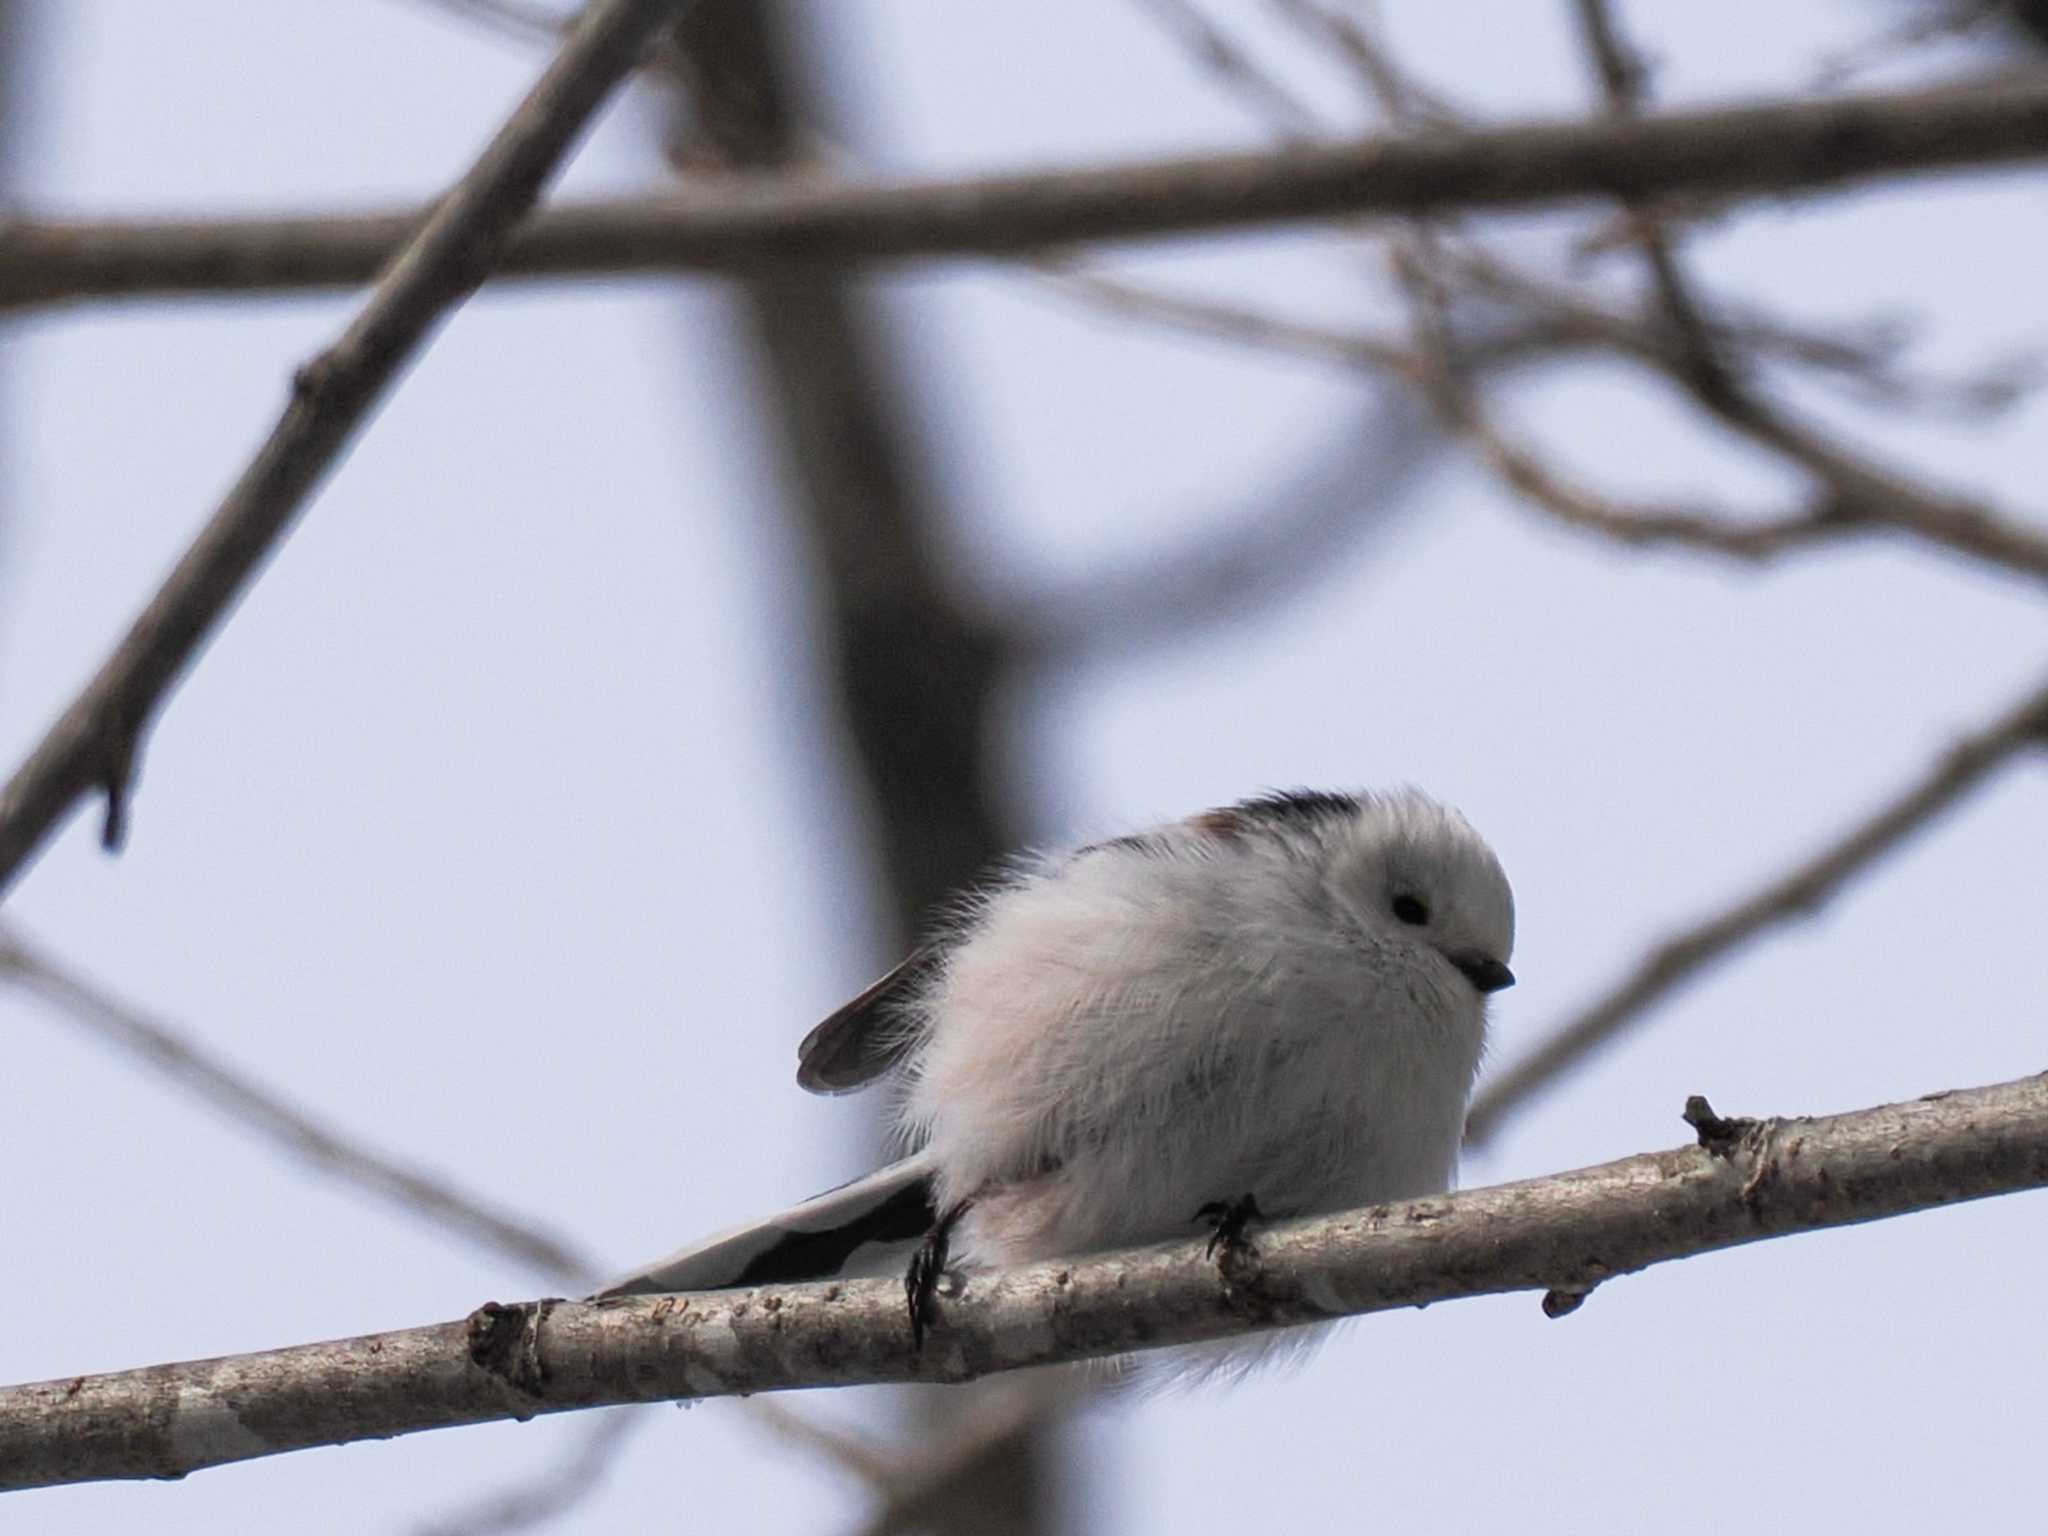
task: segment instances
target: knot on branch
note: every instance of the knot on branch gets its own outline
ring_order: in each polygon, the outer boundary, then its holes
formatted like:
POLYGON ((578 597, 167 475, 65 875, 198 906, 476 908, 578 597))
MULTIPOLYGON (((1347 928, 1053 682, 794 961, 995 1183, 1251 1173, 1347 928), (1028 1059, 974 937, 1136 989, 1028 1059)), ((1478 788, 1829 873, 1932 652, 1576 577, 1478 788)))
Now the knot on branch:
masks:
POLYGON ((342 369, 338 356, 338 348, 331 347, 303 363, 294 370, 291 380, 292 404, 307 409, 318 408, 323 397, 331 392, 342 369))
POLYGON ((1550 1288, 1546 1291, 1541 1301, 1541 1310, 1546 1318, 1554 1320, 1567 1316, 1579 1309, 1591 1293, 1592 1287, 1562 1286, 1550 1288))
POLYGON ((468 1356, 473 1363, 526 1398, 543 1398, 548 1377, 540 1355, 540 1330, 547 1316, 558 1304, 559 1298, 544 1298, 533 1303, 512 1305, 489 1302, 475 1310, 466 1321, 468 1356))
POLYGON ((1725 1118, 1718 1115, 1704 1096, 1695 1094, 1688 1097, 1683 1114, 1684 1121, 1694 1129, 1700 1146, 1715 1156, 1724 1159, 1732 1157, 1742 1140, 1756 1130, 1758 1122, 1750 1118, 1725 1118))
POLYGON ((108 854, 119 853, 125 845, 129 824, 130 799, 140 725, 118 719, 113 725, 105 751, 99 785, 105 796, 105 807, 100 839, 102 848, 108 854))

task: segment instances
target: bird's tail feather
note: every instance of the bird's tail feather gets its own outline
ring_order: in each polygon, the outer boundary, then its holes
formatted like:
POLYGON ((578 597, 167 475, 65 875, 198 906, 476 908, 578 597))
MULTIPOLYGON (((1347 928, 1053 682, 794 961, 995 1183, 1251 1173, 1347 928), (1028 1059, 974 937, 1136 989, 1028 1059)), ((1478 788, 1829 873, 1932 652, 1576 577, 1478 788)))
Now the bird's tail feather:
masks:
POLYGON ((849 1272, 876 1249, 907 1244, 923 1236, 934 1223, 930 1159, 922 1152, 817 1196, 772 1217, 723 1232, 618 1278, 596 1294, 600 1297, 727 1288, 831 1277, 849 1272))

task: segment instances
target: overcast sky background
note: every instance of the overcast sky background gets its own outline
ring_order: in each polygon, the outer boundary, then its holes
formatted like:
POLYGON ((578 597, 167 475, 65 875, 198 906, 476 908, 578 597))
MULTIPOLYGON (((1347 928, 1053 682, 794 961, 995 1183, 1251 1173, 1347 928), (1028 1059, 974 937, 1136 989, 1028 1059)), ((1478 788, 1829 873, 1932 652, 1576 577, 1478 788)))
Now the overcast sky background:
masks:
MULTIPOLYGON (((639 281, 485 292, 435 342, 175 697, 147 743, 128 852, 108 861, 79 817, 7 903, 24 931, 330 1119, 492 1193, 623 1266, 856 1172, 867 1111, 794 1089, 794 1040, 875 969, 869 850, 810 658, 805 575, 716 286, 639 281)), ((1421 784, 1465 808, 1514 878, 1522 927, 1492 1059, 1509 1060, 1674 924, 1744 890, 1846 823, 2032 684, 2048 651, 2038 588, 1900 545, 1811 554, 1759 573, 1680 554, 1632 555, 1553 527, 1458 466, 1269 617, 1035 679, 1009 708, 1015 792, 1044 839, 1084 838, 1279 785, 1421 784)), ((1964 1513, 1991 1530, 2037 1519, 2045 1204, 2038 1194, 1749 1249, 1617 1281, 1559 1323, 1522 1295, 1354 1324, 1298 1374, 1095 1412, 1070 1432, 1074 1529, 1622 1530, 1711 1519, 1909 1532, 1964 1513)), ((1 994, 0 1380, 42 1379, 439 1321, 542 1281, 284 1160, 35 1002, 1 994)), ((1827 912, 1692 987, 1465 1167, 1471 1185, 1672 1145, 1689 1092, 1730 1113, 1825 1112, 2039 1071, 2048 773, 2018 764, 1827 912)), ((459 174, 541 66, 538 50, 416 3, 32 3, 18 192, 37 211, 201 213, 319 209, 425 198, 459 174)), ((1362 398, 1342 375, 1081 311, 1023 275, 962 267, 891 279, 966 572, 992 594, 1128 567, 1261 506, 1362 398)), ((354 298, 65 310, 0 331, 0 753, 12 767, 105 653, 272 423, 293 367, 339 331, 354 298)), ((1049 164, 1260 142, 1263 133, 1133 4, 833 4, 828 65, 863 155, 903 171, 1049 164)), ((1697 248, 1716 287, 1820 318, 1902 307, 1925 318, 1932 360, 1960 366, 2048 336, 2039 307, 2048 177, 2009 173, 1748 213, 1697 248)), ((164 1485, 57 1489, 0 1502, 0 1531, 406 1530, 570 1453, 584 1429, 572 1416, 271 1459, 164 1485)), ((850 1478, 723 1403, 651 1414, 608 1482, 562 1529, 848 1530, 866 1503, 850 1478)), ((1619 371, 1584 369, 1518 387, 1515 418, 1602 485, 1764 505, 1792 488, 1619 371)), ((1587 95, 1563 6, 1392 3, 1395 36, 1437 81, 1492 113, 1577 112, 1587 95)), ((1679 101, 1795 88, 1817 49, 1864 34, 1883 6, 1629 5, 1679 101)), ((1350 257, 1292 233, 1119 257, 1124 269, 1338 320, 1370 319, 1350 257)), ((2034 400, 1986 429, 1837 415, 1902 461, 2040 516, 2048 406, 2034 400)), ((631 190, 657 177, 655 111, 615 108, 566 178, 572 191, 631 190)), ((1249 3, 1224 4, 1280 67, 1351 122, 1346 86, 1249 3)), ((883 1423, 888 1397, 794 1397, 800 1411, 883 1423)))

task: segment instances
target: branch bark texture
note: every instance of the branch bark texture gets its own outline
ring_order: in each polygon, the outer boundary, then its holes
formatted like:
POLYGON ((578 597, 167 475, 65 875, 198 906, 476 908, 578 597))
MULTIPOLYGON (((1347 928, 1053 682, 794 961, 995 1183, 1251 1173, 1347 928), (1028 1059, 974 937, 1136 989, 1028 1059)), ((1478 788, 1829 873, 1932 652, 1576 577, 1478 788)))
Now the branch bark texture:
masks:
MULTIPOLYGON (((1132 240, 1337 217, 1400 216, 1533 207, 1590 199, 1751 198, 1894 176, 2048 158, 2048 80, 2029 77, 1915 91, 1743 106, 1588 122, 1542 122, 1074 170, 876 185, 839 185, 796 179, 739 184, 679 196, 565 206, 531 221, 496 265, 505 276, 760 269, 763 265, 1022 255, 1069 243, 1132 240)), ((90 299, 348 287, 367 281, 417 227, 418 213, 405 210, 347 216, 194 221, 16 221, 0 224, 0 309, 90 299)))
POLYGON ((544 184, 596 111, 682 0, 599 0, 588 8, 553 62, 477 161, 420 225, 415 221, 379 255, 399 252, 361 311, 334 346, 299 370, 285 412, 226 498, 112 654, 0 794, 0 892, 4 890, 70 807, 95 786, 108 794, 103 841, 112 848, 122 841, 131 769, 147 722, 405 365, 445 316, 484 281, 511 230, 536 201, 544 184))
POLYGON ((488 1304, 463 1321, 237 1357, 32 1384, 0 1391, 0 1489, 104 1479, 177 1477, 204 1467, 310 1447, 609 1404, 877 1382, 960 1382, 999 1372, 1484 1294, 1540 1289, 1556 1315, 1608 1280, 1655 1264, 1761 1240, 2048 1185, 2048 1075, 1833 1116, 1752 1121, 1723 1119, 1697 1098, 1686 1109, 1699 1143, 1533 1180, 1280 1225, 1258 1233, 1256 1257, 1225 1272, 1193 1242, 967 1277, 942 1302, 940 1322, 921 1352, 912 1347, 898 1283, 866 1281, 576 1303, 488 1304))

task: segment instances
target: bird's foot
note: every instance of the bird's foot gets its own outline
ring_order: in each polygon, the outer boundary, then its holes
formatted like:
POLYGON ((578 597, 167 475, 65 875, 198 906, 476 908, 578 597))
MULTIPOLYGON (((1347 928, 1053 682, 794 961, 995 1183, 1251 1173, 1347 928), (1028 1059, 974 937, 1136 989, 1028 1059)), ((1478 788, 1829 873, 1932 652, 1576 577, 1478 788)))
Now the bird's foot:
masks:
POLYGON ((1221 1263, 1226 1267, 1257 1258, 1256 1249, 1246 1235, 1247 1227, 1264 1218, 1254 1195, 1247 1193, 1227 1201, 1212 1201, 1202 1206, 1193 1219, 1209 1223, 1211 1230, 1205 1253, 1215 1259, 1221 1250, 1221 1263))
POLYGON ((939 1216, 912 1257, 905 1279, 907 1310, 915 1349, 921 1349, 927 1330, 937 1319, 936 1294, 947 1267, 952 1229, 969 1208, 969 1203, 963 1202, 939 1216))

